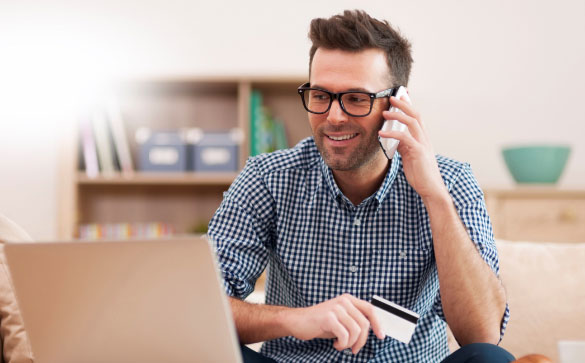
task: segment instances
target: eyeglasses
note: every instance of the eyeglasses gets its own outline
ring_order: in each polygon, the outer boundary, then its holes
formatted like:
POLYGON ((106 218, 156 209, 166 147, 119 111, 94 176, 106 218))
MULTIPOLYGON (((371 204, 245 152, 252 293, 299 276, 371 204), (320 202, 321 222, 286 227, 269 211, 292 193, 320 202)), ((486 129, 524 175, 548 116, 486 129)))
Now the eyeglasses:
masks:
POLYGON ((354 117, 365 117, 371 113, 374 100, 380 98, 391 96, 397 88, 391 88, 375 93, 356 91, 350 91, 335 93, 316 88, 311 88, 309 83, 305 83, 298 88, 298 92, 302 100, 305 109, 309 112, 316 114, 324 114, 330 110, 333 100, 337 99, 343 111, 347 114, 354 117))

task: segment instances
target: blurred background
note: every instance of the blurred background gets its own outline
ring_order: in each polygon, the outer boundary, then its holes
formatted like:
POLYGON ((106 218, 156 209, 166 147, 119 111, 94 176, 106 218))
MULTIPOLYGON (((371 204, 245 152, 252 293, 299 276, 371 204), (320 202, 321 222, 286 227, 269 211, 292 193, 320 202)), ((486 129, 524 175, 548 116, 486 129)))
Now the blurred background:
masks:
POLYGON ((573 349, 581 348, 579 362, 583 362, 585 316, 582 312, 585 251, 585 112, 585 0, 400 1, 388 0, 353 1, 339 0, 268 1, 85 0, 0 0, 0 212, 20 224, 36 240, 150 237, 205 232, 208 222, 248 156, 289 146, 310 135, 307 117, 295 89, 308 77, 309 23, 314 17, 326 17, 359 7, 378 19, 387 19, 412 42, 414 61, 409 90, 412 101, 423 116, 436 152, 470 164, 483 190, 497 240, 502 275, 513 314, 502 345, 518 356, 538 352, 567 363, 573 349))
MULTIPOLYGON (((583 189, 585 185, 585 110, 583 106, 585 90, 585 2, 580 0, 540 1, 375 1, 359 2, 342 0, 281 2, 264 0, 254 1, 58 1, 1 0, 0 13, 0 211, 19 223, 36 239, 57 239, 61 213, 69 213, 73 222, 113 222, 107 219, 93 221, 72 206, 90 202, 88 195, 97 196, 101 187, 74 174, 70 156, 78 149, 63 149, 77 133, 76 123, 80 110, 106 87, 119 81, 177 83, 196 89, 203 78, 207 91, 223 93, 214 86, 226 83, 239 113, 251 111, 246 103, 257 81, 266 99, 270 99, 272 82, 278 82, 277 92, 289 91, 297 114, 304 115, 294 89, 307 77, 309 44, 307 33, 311 18, 327 17, 358 6, 377 18, 387 19, 412 42, 415 61, 409 87, 412 100, 426 121, 436 152, 469 163, 483 188, 514 188, 515 184, 504 162, 500 149, 513 145, 556 144, 571 146, 571 154, 556 188, 583 189)), ((151 189, 166 182, 148 181, 107 187, 112 200, 131 193, 123 188, 142 188, 145 195, 157 194, 151 189)), ((226 190, 229 181, 195 182, 195 188, 202 183, 226 190)), ((175 190, 191 187, 187 184, 162 187, 175 190)), ((284 122, 307 123, 305 116, 284 122)), ((242 114, 234 125, 242 125, 242 114)), ((151 222, 128 218, 135 222, 151 222)))

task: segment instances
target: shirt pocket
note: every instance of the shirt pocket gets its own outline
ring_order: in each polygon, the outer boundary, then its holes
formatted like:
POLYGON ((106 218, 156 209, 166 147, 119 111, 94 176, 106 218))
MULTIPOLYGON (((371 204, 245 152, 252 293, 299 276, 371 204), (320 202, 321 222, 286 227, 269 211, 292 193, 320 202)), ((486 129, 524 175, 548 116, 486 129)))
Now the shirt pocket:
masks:
POLYGON ((402 248, 398 247, 389 249, 384 252, 386 263, 382 265, 378 275, 381 279, 381 286, 380 296, 384 297, 406 308, 413 309, 419 299, 421 299, 424 288, 434 264, 434 256, 432 250, 416 248, 402 248))
POLYGON ((404 251, 409 250, 429 252, 433 250, 433 239, 430 227, 426 221, 421 221, 415 226, 410 226, 402 225, 390 234, 389 238, 385 243, 389 244, 391 249, 395 249, 398 251, 404 251))

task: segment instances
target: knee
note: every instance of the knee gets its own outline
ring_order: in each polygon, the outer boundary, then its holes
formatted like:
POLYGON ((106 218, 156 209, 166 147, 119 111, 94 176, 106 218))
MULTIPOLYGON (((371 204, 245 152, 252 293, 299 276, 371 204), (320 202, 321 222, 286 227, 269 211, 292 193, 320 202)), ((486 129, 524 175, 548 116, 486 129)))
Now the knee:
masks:
POLYGON ((443 362, 448 363, 467 362, 472 363, 507 363, 515 360, 514 356, 504 349, 496 345, 487 343, 474 343, 462 347, 456 351, 443 362))

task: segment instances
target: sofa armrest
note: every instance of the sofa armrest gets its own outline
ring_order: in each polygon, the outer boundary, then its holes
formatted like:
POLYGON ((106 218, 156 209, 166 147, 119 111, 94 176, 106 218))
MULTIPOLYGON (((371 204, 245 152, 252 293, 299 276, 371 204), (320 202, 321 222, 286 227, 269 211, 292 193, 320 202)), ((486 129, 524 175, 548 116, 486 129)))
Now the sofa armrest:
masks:
POLYGON ((33 362, 33 356, 30 342, 24 328, 24 325, 16 299, 13 288, 8 268, 6 264, 3 241, 32 241, 30 237, 24 230, 4 216, 0 215, 0 328, 1 348, 0 361, 8 363, 11 362, 33 362))

